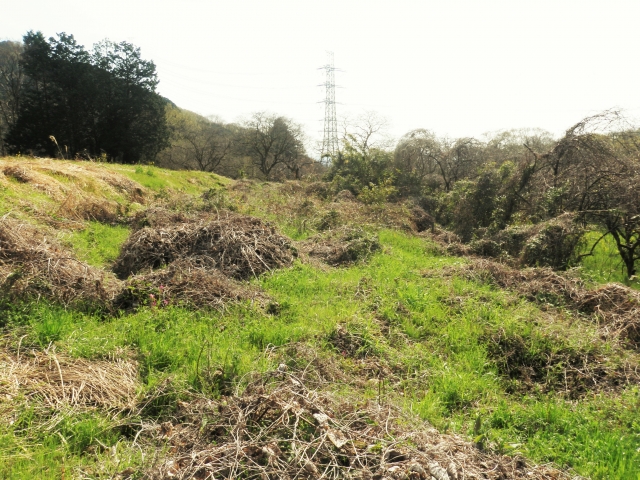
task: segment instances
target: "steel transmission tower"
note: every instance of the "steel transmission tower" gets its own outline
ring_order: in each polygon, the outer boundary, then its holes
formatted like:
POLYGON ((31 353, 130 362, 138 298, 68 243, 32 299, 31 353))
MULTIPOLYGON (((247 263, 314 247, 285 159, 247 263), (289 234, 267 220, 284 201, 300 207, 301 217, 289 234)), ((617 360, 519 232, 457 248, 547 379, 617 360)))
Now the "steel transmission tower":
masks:
POLYGON ((333 158, 337 155, 339 148, 338 141, 336 109, 335 92, 335 77, 334 56, 333 52, 327 52, 328 56, 327 63, 324 67, 326 73, 325 88, 325 102, 324 134, 321 155, 321 161, 327 164, 331 163, 333 158))

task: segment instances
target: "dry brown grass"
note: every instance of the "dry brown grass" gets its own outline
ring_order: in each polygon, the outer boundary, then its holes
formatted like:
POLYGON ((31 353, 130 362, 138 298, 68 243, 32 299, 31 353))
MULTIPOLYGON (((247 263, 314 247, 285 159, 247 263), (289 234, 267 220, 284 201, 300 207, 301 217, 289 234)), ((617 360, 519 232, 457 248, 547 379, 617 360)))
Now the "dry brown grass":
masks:
POLYGON ((76 359, 57 353, 51 349, 43 351, 9 352, 3 349, 0 352, 0 397, 7 401, 21 395, 29 399, 35 399, 37 404, 54 409, 58 409, 64 406, 87 408, 99 407, 111 411, 118 411, 135 408, 137 400, 137 393, 139 386, 136 363, 131 361, 117 360, 112 361, 76 359))
POLYGON ((298 242, 300 250, 311 257, 316 258, 332 266, 348 265, 358 261, 365 260, 377 251, 382 249, 376 235, 366 232, 359 228, 349 227, 343 227, 329 230, 313 236, 306 241, 298 242))
MULTIPOLYGON (((58 210, 57 212, 46 211, 47 216, 53 213, 61 215, 69 214, 71 219, 99 219, 106 208, 112 216, 117 207, 113 198, 118 197, 127 202, 146 203, 147 191, 137 183, 120 174, 108 170, 102 165, 89 162, 65 161, 48 159, 16 158, 0 158, 0 182, 3 186, 26 191, 20 196, 28 200, 28 191, 42 192, 47 195, 58 210)), ((31 208, 39 206, 34 203, 31 208)))
POLYGON ((259 184, 255 182, 242 181, 234 184, 229 190, 230 199, 237 203, 240 211, 252 212, 259 211, 278 218, 279 223, 298 227, 305 231, 320 231, 341 226, 355 226, 367 229, 394 228, 406 231, 413 231, 409 206, 403 203, 391 203, 380 205, 368 205, 358 201, 334 201, 324 182, 306 183, 298 181, 291 181, 283 183, 259 184), (327 217, 331 217, 330 225, 326 224, 327 217), (260 200, 259 204, 251 202, 256 198, 260 200))
POLYGON ((77 221, 97 221, 110 224, 115 223, 119 220, 121 207, 117 202, 105 199, 97 199, 89 195, 77 191, 69 193, 61 203, 55 213, 58 216, 77 221))
POLYGON ((69 305, 104 308, 108 308, 122 284, 111 274, 86 264, 78 260, 40 229, 6 216, 0 219, 0 294, 6 298, 36 299, 45 298, 69 305))
POLYGON ((556 272, 549 268, 538 268, 516 269, 494 261, 483 259, 473 259, 467 263, 449 270, 449 274, 458 274, 466 278, 496 285, 501 288, 514 291, 531 301, 542 304, 551 304, 568 308, 579 314, 586 315, 597 323, 602 334, 607 337, 617 338, 636 348, 640 347, 640 292, 619 284, 608 284, 591 290, 576 276, 566 272, 562 273, 556 272))
MULTIPOLYGON (((174 211, 158 206, 150 206, 150 207, 135 214, 131 219, 130 224, 136 230, 147 227, 158 228, 170 227, 176 224, 188 223, 194 221, 194 216, 181 211, 174 211)), ((199 218, 205 218, 203 216, 199 218)))
POLYGON ((274 227, 257 218, 229 213, 215 217, 205 220, 200 219, 159 228, 143 228, 135 232, 123 245, 121 254, 113 270, 123 279, 132 274, 161 268, 177 260, 190 259, 192 263, 202 268, 216 269, 225 275, 237 279, 247 279, 258 276, 264 272, 290 265, 296 253, 289 239, 278 233, 274 227))
POLYGON ((0 161, 0 168, 3 172, 5 177, 21 184, 27 184, 31 187, 46 194, 54 200, 59 201, 64 198, 66 189, 61 182, 50 176, 40 172, 37 164, 27 163, 14 163, 5 165, 0 161))
POLYGON ((142 477, 150 479, 173 478, 233 478, 241 475, 248 478, 277 479, 312 478, 343 479, 425 479, 452 480, 477 478, 492 479, 562 479, 570 477, 549 466, 529 465, 524 459, 483 452, 475 445, 455 435, 442 434, 389 405, 381 405, 374 401, 348 400, 324 392, 308 389, 300 377, 281 369, 258 378, 249 385, 243 393, 215 401, 203 398, 187 403, 181 401, 175 420, 158 426, 153 433, 169 446, 169 454, 160 465, 146 472, 142 477))
POLYGON ((211 308, 220 309, 230 302, 245 300, 252 300, 262 304, 266 302, 266 295, 257 288, 232 279, 215 270, 199 265, 196 259, 179 259, 169 264, 166 268, 130 277, 127 281, 125 287, 115 301, 116 308, 123 309, 133 309, 143 305, 149 305, 163 307, 170 305, 179 305, 191 308, 211 308))

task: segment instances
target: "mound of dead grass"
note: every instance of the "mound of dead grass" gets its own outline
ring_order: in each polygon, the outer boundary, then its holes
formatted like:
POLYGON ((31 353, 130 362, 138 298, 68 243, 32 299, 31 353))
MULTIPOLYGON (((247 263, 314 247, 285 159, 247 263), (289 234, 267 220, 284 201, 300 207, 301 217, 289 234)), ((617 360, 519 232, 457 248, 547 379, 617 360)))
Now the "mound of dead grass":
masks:
POLYGON ((640 382, 640 375, 637 358, 630 358, 622 362, 611 362, 610 353, 595 345, 578 347, 566 344, 562 338, 555 338, 549 334, 534 338, 499 329, 483 336, 482 340, 486 344, 488 356, 495 362, 498 371, 507 381, 506 390, 510 393, 550 393, 559 394, 571 399, 578 399, 590 392, 612 392, 619 391, 627 385, 640 382))
POLYGON ((137 400, 137 391, 139 386, 137 364, 131 361, 117 360, 113 361, 76 359, 47 350, 10 353, 2 349, 0 353, 0 397, 9 400, 23 394, 28 399, 36 399, 38 404, 54 409, 64 406, 87 408, 99 407, 111 411, 118 411, 135 408, 137 400))
POLYGON ((411 215, 410 219, 414 230, 418 232, 431 231, 431 233, 435 233, 435 219, 423 209, 419 207, 412 208, 410 213, 411 215))
POLYGON ((79 261, 73 255, 47 236, 42 230, 6 216, 0 219, 0 297, 7 299, 35 299, 46 298, 67 306, 71 305, 95 308, 108 308, 122 284, 113 275, 79 261))
POLYGON ((121 208, 117 202, 104 199, 98 199, 88 195, 76 191, 68 194, 56 211, 56 215, 69 219, 79 221, 97 221, 102 223, 113 224, 119 220, 121 208))
POLYGON ((194 222, 194 217, 182 211, 175 211, 167 209, 163 207, 154 205, 133 215, 130 221, 131 226, 136 230, 138 230, 146 227, 157 228, 169 227, 173 225, 191 222, 194 222))
POLYGON ((288 238, 278 233, 274 227, 257 218, 229 213, 225 216, 203 219, 157 228, 146 227, 134 232, 122 247, 121 255, 115 263, 114 270, 120 278, 126 278, 134 274, 164 267, 175 261, 189 259, 203 268, 215 269, 227 276, 237 279, 248 279, 274 269, 289 266, 297 253, 288 238))
POLYGON ((215 270, 199 264, 197 258, 175 260, 165 268, 130 277, 121 293, 115 300, 115 306, 119 309, 133 309, 145 305, 162 308, 171 305, 177 305, 193 308, 221 308, 230 302, 251 299, 264 304, 265 295, 255 288, 232 279, 215 270))
POLYGON ((152 479, 171 478, 232 478, 236 477, 293 479, 299 478, 423 479, 456 480, 466 478, 561 479, 569 476, 549 466, 529 465, 522 459, 483 452, 473 444, 455 435, 441 434, 418 421, 403 414, 395 407, 362 400, 353 401, 324 392, 308 389, 300 378, 281 367, 280 371, 257 378, 240 394, 216 400, 201 398, 188 403, 181 401, 175 420, 159 425, 154 432, 169 448, 169 454, 159 466, 143 473, 142 478, 152 479))
POLYGON ((46 194, 54 200, 60 201, 64 198, 66 189, 60 181, 50 176, 39 171, 36 165, 26 162, 5 164, 2 162, 0 166, 6 178, 11 179, 21 184, 27 184, 35 189, 40 191, 46 194))
POLYGON ((565 307, 577 313, 590 316, 598 324, 603 335, 620 339, 637 348, 640 347, 640 292, 619 284, 610 284, 594 289, 588 289, 582 280, 568 272, 558 273, 549 268, 538 268, 516 269, 497 262, 483 259, 473 259, 465 265, 453 267, 448 274, 458 274, 468 279, 479 281, 514 291, 531 301, 541 304, 548 304, 565 307))
POLYGON ((313 258, 317 258, 323 262, 333 266, 348 265, 358 261, 362 261, 368 259, 372 254, 381 249, 380 243, 376 235, 368 233, 357 227, 343 227, 328 230, 299 243, 300 250, 313 258))
POLYGON ((116 196, 123 197, 129 202, 145 203, 148 195, 146 190, 139 184, 120 174, 110 171, 102 165, 90 162, 68 161, 45 159, 29 159, 23 158, 17 159, 5 158, 0 160, 0 171, 3 184, 8 184, 8 179, 44 193, 57 203, 72 201, 74 197, 81 197, 77 203, 80 208, 83 203, 92 202, 94 211, 101 202, 108 202, 112 208, 113 201, 106 199, 116 196))
POLYGON ((129 201, 145 204, 149 193, 138 183, 120 174, 115 173, 102 168, 98 169, 93 169, 90 167, 85 167, 89 170, 94 172, 95 178, 105 183, 111 187, 117 192, 126 196, 129 201))

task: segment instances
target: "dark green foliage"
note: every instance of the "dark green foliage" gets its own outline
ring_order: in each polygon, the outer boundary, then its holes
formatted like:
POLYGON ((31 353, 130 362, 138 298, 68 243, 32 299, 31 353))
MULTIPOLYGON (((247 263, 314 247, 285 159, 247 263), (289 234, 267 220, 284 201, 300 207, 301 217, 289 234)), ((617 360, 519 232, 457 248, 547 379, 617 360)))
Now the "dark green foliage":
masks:
POLYGON ((126 42, 116 43, 105 41, 95 46, 93 52, 88 52, 70 35, 62 33, 56 38, 45 39, 42 33, 29 32, 24 37, 24 49, 21 60, 27 78, 16 122, 7 135, 6 141, 14 152, 32 152, 49 156, 66 158, 106 156, 122 163, 134 163, 144 160, 152 160, 158 152, 166 146, 168 135, 164 113, 165 101, 155 91, 157 79, 153 62, 142 60, 139 48, 126 42))
POLYGON ((24 71, 20 63, 20 58, 23 48, 21 44, 17 42, 7 41, 0 41, 0 155, 6 155, 7 153, 4 141, 4 137, 7 133, 9 128, 15 123, 19 107, 22 87, 24 80, 24 71))
POLYGON ((563 270, 567 268, 571 261, 575 259, 576 249, 583 237, 584 231, 580 226, 572 222, 570 218, 564 217, 560 217, 546 223, 539 231, 539 232, 528 240, 525 245, 522 254, 522 264, 530 266, 549 266, 555 269, 563 270))
POLYGON ((376 148, 358 148, 347 140, 343 150, 336 158, 331 169, 326 176, 326 180, 332 182, 334 191, 348 190, 357 195, 366 187, 383 184, 386 179, 393 175, 390 169, 392 157, 390 152, 376 148))

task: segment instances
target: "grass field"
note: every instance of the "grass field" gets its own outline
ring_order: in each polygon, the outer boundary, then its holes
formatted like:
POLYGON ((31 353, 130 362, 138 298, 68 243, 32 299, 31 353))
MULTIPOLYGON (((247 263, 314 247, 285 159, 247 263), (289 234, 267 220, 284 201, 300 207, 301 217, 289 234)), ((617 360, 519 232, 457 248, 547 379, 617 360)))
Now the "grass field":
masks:
MULTIPOLYGON (((169 306, 148 306, 114 315, 76 311, 46 301, 3 304, 3 353, 53 352, 68 361, 133 361, 138 372, 132 394, 137 408, 107 408, 100 404, 77 407, 51 406, 47 399, 24 390, 11 395, 8 377, 0 377, 0 433, 0 478, 143 478, 144 469, 164 453, 160 446, 135 441, 143 423, 171 419, 178 403, 199 395, 220 399, 244 388, 251 373, 272 371, 285 362, 293 371, 321 364, 336 381, 324 387, 336 395, 394 405, 436 427, 441 432, 459 433, 485 451, 523 457, 535 463, 551 463, 576 475, 597 479, 640 479, 640 393, 637 382, 614 381, 626 370, 640 364, 638 351, 621 346, 614 338, 603 339, 597 325, 561 308, 534 303, 484 282, 468 280, 454 271, 469 260, 444 254, 432 240, 396 229, 379 227, 373 219, 367 228, 377 236, 382 248, 368 260, 337 268, 297 259, 292 267, 269 272, 249 282, 269 299, 264 305, 253 301, 234 302, 221 310, 194 310, 169 302, 169 306)), ((267 185, 253 184, 249 191, 226 189, 229 181, 193 172, 176 174, 152 167, 108 166, 146 187, 151 197, 174 206, 181 196, 190 194, 191 208, 210 209, 223 205, 240 212, 267 217, 284 231, 302 240, 315 233, 318 222, 334 207, 318 202, 294 216, 290 198, 267 185), (214 207, 199 195, 218 189, 214 207)), ((79 227, 59 233, 79 259, 97 267, 108 268, 131 230, 125 225, 87 220, 79 227)), ((605 243, 596 256, 585 261, 584 269, 598 283, 620 279, 607 272, 612 246, 605 243)), ((5 372, 12 365, 8 357, 0 357, 5 372)))

